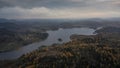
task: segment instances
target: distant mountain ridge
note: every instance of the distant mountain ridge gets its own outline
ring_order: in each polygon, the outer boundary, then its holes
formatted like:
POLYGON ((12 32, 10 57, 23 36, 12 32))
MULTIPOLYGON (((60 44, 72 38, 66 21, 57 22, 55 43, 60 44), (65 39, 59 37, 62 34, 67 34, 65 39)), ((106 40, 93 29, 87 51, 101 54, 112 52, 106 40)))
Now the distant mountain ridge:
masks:
POLYGON ((21 22, 47 22, 47 21, 51 22, 55 21, 56 22, 69 22, 73 21, 71 22, 81 21, 85 21, 96 22, 109 21, 120 21, 120 17, 114 17, 112 18, 93 18, 79 19, 19 19, 21 20, 17 19, 10 19, 0 18, 0 23, 9 22, 16 22, 14 21, 21 22))
POLYGON ((0 23, 11 22, 15 21, 16 20, 10 19, 0 18, 0 23))

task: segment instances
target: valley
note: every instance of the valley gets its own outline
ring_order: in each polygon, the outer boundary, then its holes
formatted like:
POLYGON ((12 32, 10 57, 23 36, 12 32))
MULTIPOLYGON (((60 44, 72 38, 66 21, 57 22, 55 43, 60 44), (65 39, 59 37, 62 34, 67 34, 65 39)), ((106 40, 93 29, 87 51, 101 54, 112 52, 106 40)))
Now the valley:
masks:
POLYGON ((0 23, 0 27, 1 41, 0 49, 1 51, 0 56, 2 60, 0 61, 1 65, 0 63, 1 68, 17 68, 15 67, 24 68, 50 68, 48 67, 55 68, 62 68, 60 67, 67 68, 80 68, 78 67, 85 68, 91 68, 95 67, 106 68, 112 67, 114 68, 119 67, 120 63, 120 36, 119 38, 120 30, 119 24, 117 21, 117 24, 113 22, 106 23, 95 21, 89 22, 92 20, 85 20, 84 24, 83 21, 74 21, 74 23, 73 23, 69 21, 66 21, 71 23, 65 23, 63 21, 56 23, 50 20, 51 24, 48 24, 48 21, 44 21, 44 23, 37 23, 39 22, 33 23, 34 22, 28 23, 30 24, 24 22, 20 23, 14 21, 7 23, 9 22, 4 22, 0 23), (4 28, 3 26, 4 23, 4 28), (8 58, 9 56, 9 60, 8 58))

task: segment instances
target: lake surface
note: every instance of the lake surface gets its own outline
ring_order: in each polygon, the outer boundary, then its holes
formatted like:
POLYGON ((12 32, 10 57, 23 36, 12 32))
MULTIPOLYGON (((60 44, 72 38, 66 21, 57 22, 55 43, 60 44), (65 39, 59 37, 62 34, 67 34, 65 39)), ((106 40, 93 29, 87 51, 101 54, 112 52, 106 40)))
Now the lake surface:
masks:
POLYGON ((92 34, 96 31, 94 29, 88 28, 78 28, 64 29, 60 28, 60 29, 52 31, 52 30, 46 32, 49 34, 49 35, 46 40, 39 42, 27 45, 18 49, 13 51, 0 53, 0 60, 9 60, 16 59, 23 55, 24 54, 28 53, 39 48, 40 46, 45 45, 49 46, 55 43, 59 43, 60 44, 70 41, 70 36, 74 34, 85 35, 94 35, 92 34), (61 42, 57 40, 60 38, 63 40, 61 42))

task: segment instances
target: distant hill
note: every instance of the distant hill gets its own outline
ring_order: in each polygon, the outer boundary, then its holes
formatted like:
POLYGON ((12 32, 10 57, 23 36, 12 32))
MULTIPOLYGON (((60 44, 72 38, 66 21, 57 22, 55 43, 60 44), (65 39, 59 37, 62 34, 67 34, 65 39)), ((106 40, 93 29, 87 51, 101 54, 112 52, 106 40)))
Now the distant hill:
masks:
POLYGON ((0 18, 0 23, 11 22, 16 21, 11 19, 0 18))

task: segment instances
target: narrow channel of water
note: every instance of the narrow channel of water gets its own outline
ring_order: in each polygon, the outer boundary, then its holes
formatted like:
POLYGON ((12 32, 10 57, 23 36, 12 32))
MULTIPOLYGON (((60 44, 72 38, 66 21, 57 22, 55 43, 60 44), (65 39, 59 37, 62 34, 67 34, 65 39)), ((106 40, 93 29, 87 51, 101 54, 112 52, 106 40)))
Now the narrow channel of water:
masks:
POLYGON ((88 28, 77 28, 65 29, 59 28, 61 29, 53 31, 51 30, 52 31, 47 31, 47 32, 49 35, 47 39, 43 41, 31 44, 25 46, 17 50, 15 50, 13 51, 0 53, 0 60, 7 60, 16 59, 23 55, 24 54, 25 54, 37 49, 39 47, 43 45, 48 45, 48 46, 53 44, 56 43, 60 43, 60 44, 70 41, 70 36, 74 34, 85 35, 94 35, 92 34, 96 31, 94 29, 88 28), (57 40, 59 39, 59 38, 63 40, 61 42, 57 40))

